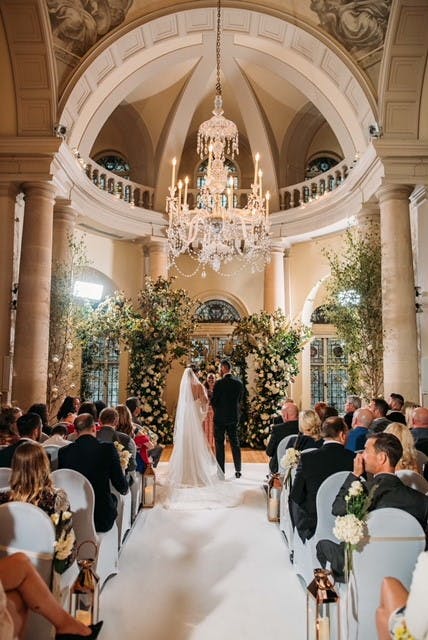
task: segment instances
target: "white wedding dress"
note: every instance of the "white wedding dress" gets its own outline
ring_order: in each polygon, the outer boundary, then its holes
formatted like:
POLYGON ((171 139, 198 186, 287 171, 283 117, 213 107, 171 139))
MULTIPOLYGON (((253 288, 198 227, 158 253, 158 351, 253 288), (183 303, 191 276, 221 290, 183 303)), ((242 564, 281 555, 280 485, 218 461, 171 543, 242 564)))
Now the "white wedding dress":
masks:
POLYGON ((204 388, 200 383, 191 368, 186 368, 181 381, 175 423, 173 452, 168 467, 166 479, 167 493, 164 507, 179 509, 205 509, 235 506, 241 501, 239 494, 235 487, 224 481, 224 475, 218 466, 216 459, 208 444, 202 425, 208 406, 208 399, 204 388))

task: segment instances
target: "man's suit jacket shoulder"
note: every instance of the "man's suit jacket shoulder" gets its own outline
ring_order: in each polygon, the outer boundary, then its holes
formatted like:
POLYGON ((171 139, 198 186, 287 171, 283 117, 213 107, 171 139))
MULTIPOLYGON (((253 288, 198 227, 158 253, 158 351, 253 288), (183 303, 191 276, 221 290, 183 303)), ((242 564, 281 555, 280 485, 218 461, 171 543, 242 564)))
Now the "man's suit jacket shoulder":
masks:
POLYGON ((1 450, 0 451, 0 467, 11 467, 12 459, 16 449, 21 443, 23 441, 19 440, 17 442, 1 450))

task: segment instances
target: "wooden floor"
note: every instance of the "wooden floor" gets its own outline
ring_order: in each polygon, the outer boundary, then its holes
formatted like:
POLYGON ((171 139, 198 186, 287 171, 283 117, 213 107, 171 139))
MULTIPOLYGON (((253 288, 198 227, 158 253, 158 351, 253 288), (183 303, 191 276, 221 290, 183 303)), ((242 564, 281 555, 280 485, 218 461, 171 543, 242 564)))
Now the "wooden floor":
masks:
MULTIPOLYGON (((241 448, 242 458, 242 462, 253 463, 268 463, 269 459, 264 451, 255 450, 250 448, 241 448)), ((165 448, 161 458, 161 462, 166 462, 170 459, 172 451, 172 445, 167 445, 165 448)), ((226 446, 226 462, 233 462, 231 451, 228 443, 226 446)))

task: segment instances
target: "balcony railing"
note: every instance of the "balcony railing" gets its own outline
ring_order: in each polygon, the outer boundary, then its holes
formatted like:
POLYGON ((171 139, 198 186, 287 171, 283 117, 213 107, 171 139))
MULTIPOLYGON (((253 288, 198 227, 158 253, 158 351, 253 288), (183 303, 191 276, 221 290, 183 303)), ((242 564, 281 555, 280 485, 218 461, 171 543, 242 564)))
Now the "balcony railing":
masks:
MULTIPOLYGON (((302 206, 317 199, 326 193, 334 190, 341 186, 349 175, 349 171, 356 165, 357 157, 352 160, 344 160, 328 171, 294 185, 290 185, 279 189, 279 196, 280 210, 286 210, 302 206)), ((153 209, 154 195, 154 188, 136 183, 125 178, 121 177, 99 165, 91 159, 85 162, 77 151, 75 155, 88 177, 98 188, 127 203, 132 206, 148 209, 153 209)), ((235 205, 241 208, 246 206, 249 189, 236 189, 235 194, 235 205)), ((191 209, 196 206, 198 189, 188 189, 188 205, 191 209)))
POLYGON ((350 171, 355 165, 358 159, 354 158, 352 161, 344 160, 327 171, 313 178, 308 179, 300 183, 284 187, 279 190, 280 210, 286 210, 301 206, 316 200, 325 193, 330 192, 341 186, 348 176, 350 171))

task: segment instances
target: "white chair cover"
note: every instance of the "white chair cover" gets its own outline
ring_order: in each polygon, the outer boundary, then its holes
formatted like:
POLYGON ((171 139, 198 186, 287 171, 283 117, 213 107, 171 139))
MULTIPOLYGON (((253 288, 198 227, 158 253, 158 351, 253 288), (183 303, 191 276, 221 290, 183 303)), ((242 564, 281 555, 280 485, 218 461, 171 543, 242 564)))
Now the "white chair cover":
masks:
POLYGON ((126 536, 132 525, 132 496, 130 491, 125 495, 120 494, 111 484, 111 491, 117 498, 117 514, 116 521, 118 529, 118 548, 120 548, 126 536))
MULTIPOLYGON (((73 470, 67 469, 58 469, 51 474, 55 486, 64 489, 68 496, 73 517, 73 526, 76 536, 77 545, 87 541, 95 542, 98 546, 98 555, 96 565, 96 571, 100 579, 100 588, 104 584, 108 577, 118 572, 118 529, 115 523, 110 531, 103 533, 96 533, 93 519, 95 498, 92 486, 85 476, 73 470)), ((92 545, 86 545, 87 548, 82 547, 80 557, 93 557, 92 545)))
MULTIPOLYGON (((36 506, 23 502, 10 502, 0 505, 0 557, 9 556, 17 552, 24 552, 29 558, 38 571, 45 582, 50 587, 52 578, 55 535, 54 525, 48 515, 36 506)), ((53 637, 53 627, 46 620, 34 612, 30 612, 25 636, 25 640, 46 640, 53 637)))
POLYGON ((51 470, 53 471, 57 469, 58 467, 58 454, 60 448, 62 448, 58 445, 42 445, 48 455, 49 455, 50 461, 51 470))
POLYGON ((10 480, 11 468, 7 467, 0 467, 0 490, 3 489, 8 489, 10 480))
POLYGON ((323 481, 318 490, 316 498, 317 526, 313 537, 309 540, 303 543, 298 535, 295 536, 294 555, 294 562, 296 573, 302 577, 308 585, 313 579, 313 569, 320 566, 319 562, 316 555, 316 545, 319 540, 326 539, 337 541, 333 534, 333 530, 335 519, 331 512, 333 503, 339 491, 345 480, 349 476, 349 471, 342 471, 331 475, 323 481))
POLYGON ((133 482, 130 488, 130 490, 132 501, 132 522, 134 522, 140 508, 142 500, 142 474, 134 470, 131 474, 133 478, 133 482))
POLYGON ((422 476, 418 473, 414 471, 408 470, 400 470, 395 472, 396 474, 404 484, 410 487, 423 493, 428 492, 428 481, 422 476))
POLYGON ((342 620, 344 637, 363 639, 372 638, 375 627, 375 613, 379 603, 381 583, 384 577, 389 576, 398 578, 408 590, 419 553, 425 549, 425 534, 419 522, 411 515, 400 509, 385 508, 376 510, 370 513, 367 520, 368 538, 361 550, 353 552, 353 559, 355 582, 355 592, 347 585, 341 585, 340 590, 342 599, 347 604, 341 609, 348 612, 348 619, 342 620))

